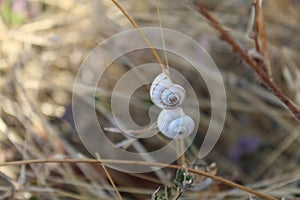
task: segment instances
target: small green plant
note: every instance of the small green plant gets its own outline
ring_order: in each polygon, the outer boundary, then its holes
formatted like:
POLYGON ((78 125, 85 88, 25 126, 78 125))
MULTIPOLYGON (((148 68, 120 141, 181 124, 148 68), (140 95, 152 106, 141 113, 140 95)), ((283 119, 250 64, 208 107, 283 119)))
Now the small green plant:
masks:
POLYGON ((176 187, 177 192, 174 198, 172 196, 172 187, 170 186, 165 186, 165 189, 163 194, 159 193, 160 187, 156 190, 154 192, 152 195, 152 196, 151 200, 177 200, 181 195, 184 191, 186 189, 191 188, 194 182, 194 174, 191 173, 186 170, 187 169, 183 167, 179 169, 178 169, 176 173, 176 176, 173 181, 176 187))
POLYGON ((190 173, 184 168, 181 168, 177 170, 176 176, 174 180, 175 185, 180 188, 183 189, 191 188, 194 181, 194 175, 190 173))

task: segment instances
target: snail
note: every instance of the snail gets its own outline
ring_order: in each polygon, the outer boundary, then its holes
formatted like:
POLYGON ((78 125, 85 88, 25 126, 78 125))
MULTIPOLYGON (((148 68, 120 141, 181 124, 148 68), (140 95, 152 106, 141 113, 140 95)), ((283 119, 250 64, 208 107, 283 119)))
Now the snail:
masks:
POLYGON ((157 106, 162 109, 168 109, 166 110, 173 109, 179 107, 182 103, 185 97, 185 91, 183 87, 177 84, 174 84, 166 73, 160 73, 154 80, 151 86, 150 91, 150 96, 153 103, 157 106))
POLYGON ((184 138, 188 136, 193 132, 194 128, 194 122, 191 117, 185 114, 182 110, 182 108, 178 107, 178 108, 171 110, 162 110, 158 117, 157 124, 159 129, 162 134, 169 138, 176 138, 174 139, 184 138))

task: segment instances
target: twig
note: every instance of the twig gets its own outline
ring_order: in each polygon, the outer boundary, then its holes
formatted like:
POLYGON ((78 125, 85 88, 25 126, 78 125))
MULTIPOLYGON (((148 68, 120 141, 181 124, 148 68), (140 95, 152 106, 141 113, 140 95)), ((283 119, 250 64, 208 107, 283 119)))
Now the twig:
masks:
MULTIPOLYGON (((77 163, 75 164, 82 163, 87 163, 120 164, 127 164, 136 165, 147 166, 160 167, 164 167, 172 169, 179 169, 183 166, 175 165, 169 165, 166 163, 147 162, 143 161, 120 160, 106 159, 96 160, 98 159, 40 159, 38 160, 24 160, 1 163, 0 162, 0 167, 9 166, 24 165, 38 163, 77 163)), ((227 185, 247 192, 255 195, 256 196, 264 198, 268 200, 277 200, 276 198, 259 192, 257 191, 236 183, 228 180, 221 177, 210 174, 200 170, 190 168, 186 168, 189 172, 204 176, 215 180, 223 183, 227 185)))
POLYGON ((199 1, 195 0, 193 0, 193 4, 195 9, 203 15, 210 23, 210 25, 220 33, 220 38, 226 42, 232 47, 233 51, 241 56, 241 57, 256 74, 260 79, 260 80, 274 95, 278 97, 281 101, 292 113, 295 119, 299 122, 300 122, 300 111, 299 107, 284 94, 280 89, 269 77, 261 67, 257 65, 257 63, 243 50, 233 38, 223 27, 204 7, 199 1))

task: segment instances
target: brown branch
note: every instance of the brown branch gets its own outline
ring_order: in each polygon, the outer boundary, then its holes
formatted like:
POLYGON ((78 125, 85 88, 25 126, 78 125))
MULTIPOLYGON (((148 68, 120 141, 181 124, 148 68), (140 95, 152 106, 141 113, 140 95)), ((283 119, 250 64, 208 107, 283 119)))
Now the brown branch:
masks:
MULTIPOLYGON (((1 163, 0 162, 0 167, 9 166, 24 165, 42 163, 72 163, 76 164, 81 163, 86 163, 107 164, 129 164, 134 165, 147 166, 164 167, 172 169, 177 169, 177 170, 181 168, 181 166, 177 165, 169 165, 165 163, 157 163, 153 162, 137 161, 124 160, 102 159, 43 159, 45 160, 40 159, 38 160, 24 160, 1 163)), ((203 171, 190 168, 185 168, 190 172, 210 178, 223 183, 227 185, 247 192, 255 195, 256 196, 264 198, 268 200, 277 200, 276 198, 259 192, 257 191, 236 183, 228 180, 221 177, 210 174, 203 171)))
POLYGON ((259 66, 257 64, 238 44, 233 38, 223 27, 204 7, 201 2, 197 1, 198 0, 193 0, 193 4, 194 8, 204 16, 210 23, 210 25, 220 33, 220 38, 229 44, 232 48, 234 52, 241 56, 241 57, 256 74, 260 80, 274 95, 278 97, 283 104, 291 111, 295 119, 299 122, 300 122, 300 110, 298 106, 283 93, 280 89, 269 77, 263 69, 259 66))

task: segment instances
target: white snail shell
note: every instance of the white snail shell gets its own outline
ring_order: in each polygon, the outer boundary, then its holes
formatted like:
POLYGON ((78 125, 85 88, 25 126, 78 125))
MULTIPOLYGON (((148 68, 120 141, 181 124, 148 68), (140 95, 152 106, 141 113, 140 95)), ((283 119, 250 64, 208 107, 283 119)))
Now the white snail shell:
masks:
POLYGON ((194 128, 194 122, 191 117, 185 114, 180 107, 173 110, 162 110, 158 117, 157 123, 159 129, 162 134, 169 138, 176 138, 174 139, 184 138, 188 136, 193 132, 194 128))
POLYGON ((151 99, 155 105, 162 109, 173 109, 180 106, 182 103, 185 97, 185 91, 183 87, 177 84, 174 84, 166 73, 160 73, 154 80, 151 86, 150 91, 150 95, 151 99))

